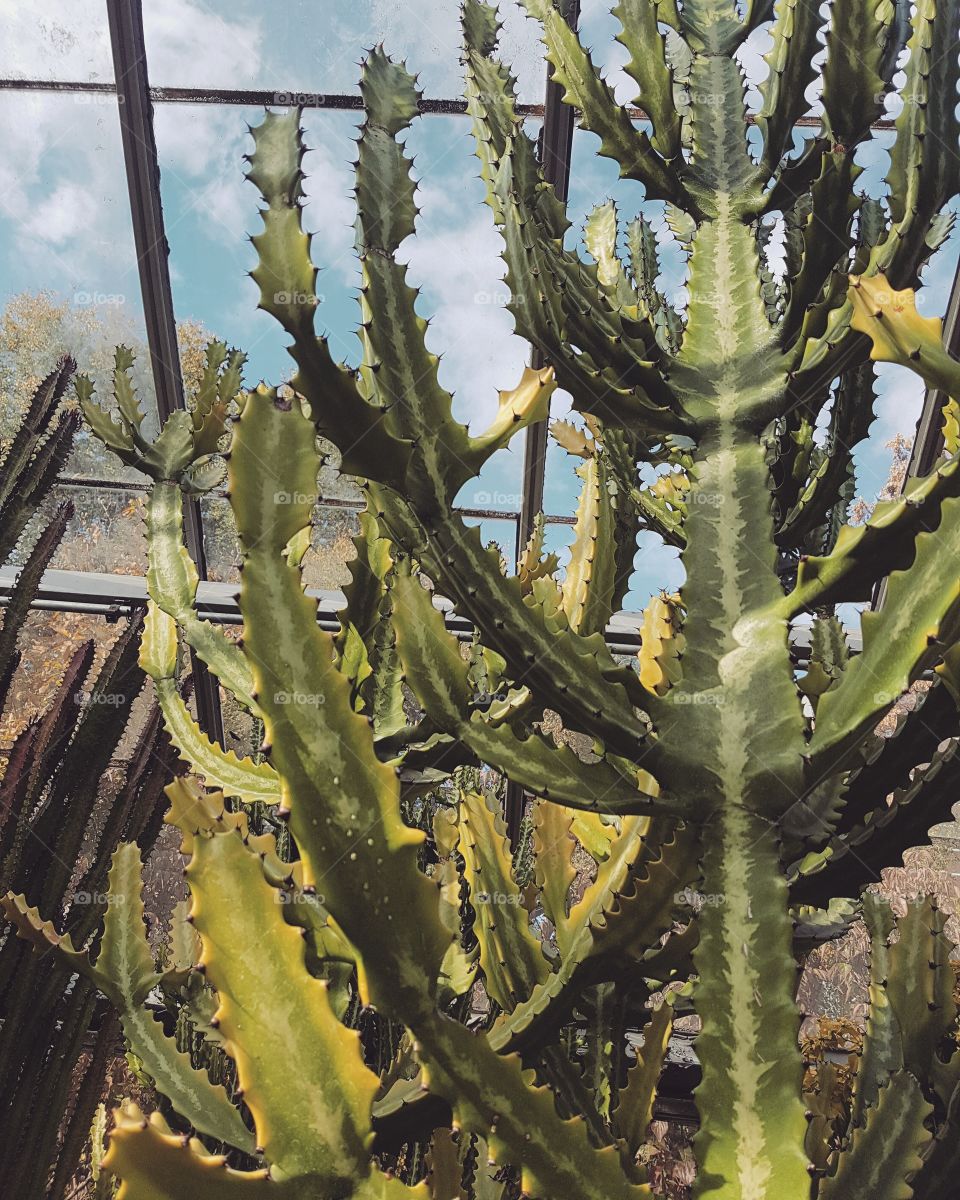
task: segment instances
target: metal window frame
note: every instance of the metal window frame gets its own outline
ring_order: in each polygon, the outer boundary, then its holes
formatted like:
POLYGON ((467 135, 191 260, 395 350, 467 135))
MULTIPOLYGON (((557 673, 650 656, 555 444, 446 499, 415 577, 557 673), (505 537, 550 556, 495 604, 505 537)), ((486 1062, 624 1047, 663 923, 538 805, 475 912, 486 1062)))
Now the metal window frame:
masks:
MULTIPOLYGON (((152 106, 156 103, 220 104, 258 107, 296 102, 306 108, 353 112, 362 109, 360 93, 305 93, 293 90, 150 86, 142 18, 142 0, 107 0, 115 79, 113 83, 55 79, 0 78, 0 91, 117 94, 123 148, 148 341, 161 420, 185 405, 181 379, 154 130, 152 106)), ((548 69, 544 104, 518 104, 517 111, 524 116, 542 119, 540 154, 545 174, 563 200, 568 195, 573 133, 579 115, 563 103, 561 89, 550 81, 548 69)), ((462 510, 467 517, 514 521, 518 553, 527 542, 543 502, 547 447, 546 422, 530 427, 525 436, 521 505, 517 512, 474 509, 462 510)), ((910 477, 928 472, 942 447, 939 417, 944 398, 938 391, 927 389, 908 470, 910 477)), ((218 688, 202 662, 195 661, 198 703, 209 731, 223 740, 218 688)), ((198 500, 190 500, 185 507, 185 537, 202 579, 201 588, 207 587, 202 524, 198 500)), ((943 337, 949 352, 960 358, 960 265, 950 293, 943 337)), ((466 115, 465 100, 426 97, 419 106, 424 115, 466 115)), ((143 490, 139 482, 64 478, 62 486, 143 490)), ((38 606, 69 610, 69 597, 57 587, 38 606)), ((576 27, 581 0, 567 0, 567 18, 576 27)), ((549 513, 544 519, 551 524, 573 524, 573 516, 549 513)), ((355 507, 351 502, 336 498, 322 498, 325 505, 355 507)), ((819 128, 819 118, 804 117, 797 126, 819 128)), ((885 580, 874 595, 874 607, 883 602, 885 580)), ((873 126, 880 130, 893 128, 893 121, 884 119, 873 126)), ((632 119, 645 119, 642 109, 629 108, 632 119)), ((96 573, 64 573, 93 581, 96 573)), ((97 611, 114 612, 118 604, 111 603, 97 611)), ((530 362, 541 365, 536 352, 530 362)), ((0 585, 0 604, 6 596, 0 585)))

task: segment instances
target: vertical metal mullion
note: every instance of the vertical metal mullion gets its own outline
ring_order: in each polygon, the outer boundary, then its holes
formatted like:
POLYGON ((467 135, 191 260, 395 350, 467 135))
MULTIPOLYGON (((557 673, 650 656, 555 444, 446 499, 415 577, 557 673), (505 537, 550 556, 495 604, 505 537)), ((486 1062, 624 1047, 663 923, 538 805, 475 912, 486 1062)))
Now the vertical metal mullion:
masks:
MULTIPOLYGON (((562 103, 563 88, 549 79, 550 71, 548 66, 543 122, 540 143, 540 159, 545 180, 553 186, 559 200, 565 204, 568 198, 575 115, 573 107, 562 103)), ((517 556, 518 560, 532 533, 536 516, 543 508, 548 431, 548 421, 529 425, 525 434, 521 505, 517 531, 517 556)), ((513 846, 517 846, 525 805, 524 788, 508 779, 504 805, 506 827, 513 846)), ((566 18, 575 29, 579 18, 580 0, 568 0, 566 18)), ((543 355, 536 348, 531 355, 531 366, 538 371, 546 365, 543 355)))
MULTIPOLYGON (((107 0, 107 5, 122 141, 147 338, 160 422, 186 408, 168 264, 169 247, 165 235, 143 25, 141 0, 107 0)), ((202 661, 190 652, 198 717, 209 736, 223 745, 224 737, 218 683, 202 661)), ((207 576, 199 499, 191 497, 184 502, 184 538, 202 580, 207 576)))

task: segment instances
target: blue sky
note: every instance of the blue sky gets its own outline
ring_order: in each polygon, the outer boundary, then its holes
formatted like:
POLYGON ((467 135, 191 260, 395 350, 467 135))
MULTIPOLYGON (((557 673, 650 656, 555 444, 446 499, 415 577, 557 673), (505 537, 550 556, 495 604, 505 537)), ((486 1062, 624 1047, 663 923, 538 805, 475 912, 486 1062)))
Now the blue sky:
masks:
MULTIPOLYGON (((80 305, 95 304, 109 330, 143 325, 114 97, 2 92, 0 96, 0 261, 4 296, 46 287, 80 305)), ((355 91, 361 50, 382 38, 390 52, 406 58, 429 95, 460 94, 458 5, 451 0, 276 0, 267 6, 253 0, 151 0, 144 12, 151 80, 156 85, 209 85, 277 89, 281 103, 286 92, 355 91)), ((497 389, 516 384, 527 354, 505 310, 500 243, 482 196, 466 120, 431 115, 416 123, 408 138, 421 181, 419 234, 403 247, 412 281, 421 288, 420 312, 434 318, 428 344, 443 357, 441 380, 454 394, 459 418, 481 428, 495 411, 497 389)), ((250 354, 250 379, 280 380, 290 370, 279 329, 256 309, 256 290, 247 275, 255 260, 244 235, 257 229, 255 190, 242 179, 242 156, 250 147, 246 126, 262 114, 235 106, 158 105, 156 130, 177 317, 197 319, 250 354)), ((355 361, 357 351, 350 159, 358 114, 312 111, 307 113, 308 226, 316 231, 314 250, 324 302, 319 315, 341 357, 355 361)), ((42 6, 0 0, 0 75, 108 81, 112 75, 103 0, 53 0, 42 6)), ((872 438, 858 457, 858 491, 872 499, 886 477, 889 454, 883 443, 915 425, 923 391, 906 372, 885 370, 872 438)), ((639 186, 618 183, 614 165, 595 156, 595 138, 576 133, 570 215, 578 223, 594 204, 613 194, 628 218, 641 202, 639 186)), ((506 54, 518 63, 522 99, 539 101, 544 86, 535 25, 522 17, 514 0, 501 0, 506 54)), ((468 506, 513 509, 519 504, 522 445, 500 454, 460 498, 468 506)), ((622 100, 633 99, 608 0, 585 0, 582 26, 622 100)), ((642 604, 651 591, 681 581, 676 557, 651 543, 640 548, 633 602, 642 604)), ((546 505, 557 513, 573 511, 576 483, 569 460, 555 447, 549 457, 546 505)), ((921 300, 922 312, 941 313, 957 255, 952 244, 930 266, 921 300)), ((748 75, 760 77, 763 34, 743 54, 748 75)), ((886 158, 880 145, 865 159, 876 176, 886 158)), ((569 539, 569 527, 553 526, 550 539, 559 547, 569 539)), ((673 271, 664 278, 679 299, 683 280, 673 271)), ((490 525, 490 537, 506 537, 507 525, 490 525)), ((554 413, 565 413, 565 397, 557 395, 554 413)))

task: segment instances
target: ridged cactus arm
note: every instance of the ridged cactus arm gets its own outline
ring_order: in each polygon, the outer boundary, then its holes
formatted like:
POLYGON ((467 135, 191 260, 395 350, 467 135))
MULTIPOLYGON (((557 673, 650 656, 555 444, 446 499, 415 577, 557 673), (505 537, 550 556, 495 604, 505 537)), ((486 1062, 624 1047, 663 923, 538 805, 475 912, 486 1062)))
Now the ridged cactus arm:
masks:
POLYGON ((560 805, 543 801, 536 801, 533 818, 535 878, 544 912, 554 926, 558 947, 563 958, 569 951, 567 932, 569 891, 578 873, 572 862, 577 842, 572 830, 574 813, 560 805))
POLYGON ((118 345, 115 350, 112 377, 112 386, 115 405, 122 424, 128 432, 135 447, 141 453, 149 452, 149 444, 141 435, 140 430, 146 414, 140 404, 129 373, 135 364, 135 356, 131 349, 123 345, 118 345))
POLYGON ((853 1131, 849 1148, 841 1156, 836 1175, 822 1179, 817 1200, 902 1200, 914 1196, 910 1181, 922 1165, 921 1151, 928 1145, 932 1136, 925 1124, 933 1113, 933 1107, 925 1100, 919 1083, 908 1071, 895 1074, 881 1092, 877 1106, 870 1110, 865 1127, 853 1131))
MULTIPOLYGON (((652 958, 660 952, 660 941, 682 909, 685 890, 698 879, 699 834, 691 827, 672 829, 668 824, 653 825, 637 846, 635 826, 622 849, 612 854, 610 868, 602 870, 581 901, 569 914, 565 936, 567 950, 557 970, 531 992, 530 996, 508 1013, 501 1016, 488 1037, 501 1054, 517 1051, 528 1056, 549 1042, 586 990, 597 983, 629 977, 631 968, 644 979, 652 958), (636 852, 630 860, 631 844, 636 852)), ((687 979, 681 970, 680 981, 687 979)))
POLYGON ((936 528, 949 510, 947 506, 960 495, 960 459, 952 459, 939 466, 928 476, 910 481, 899 498, 879 503, 868 521, 859 526, 843 525, 831 553, 823 556, 806 556, 799 566, 796 586, 783 605, 792 613, 842 602, 869 600, 874 584, 888 573, 908 568, 914 559, 917 535, 936 528))
POLYGON ((643 1046, 637 1049, 637 1062, 627 1072, 626 1086, 620 1089, 611 1118, 618 1135, 624 1140, 632 1155, 636 1156, 647 1137, 649 1126, 652 1119, 658 1084, 673 1027, 673 1008, 670 997, 665 997, 653 1011, 643 1031, 643 1046))
POLYGON ((957 735, 957 711, 955 698, 939 680, 930 688, 916 695, 911 711, 899 714, 894 730, 885 730, 885 736, 870 738, 865 742, 853 767, 843 777, 843 808, 834 823, 840 832, 845 832, 864 820, 875 809, 878 796, 886 796, 893 790, 909 785, 915 768, 920 764, 930 762, 941 743, 957 735))
POLYGON ((434 607, 431 595, 408 569, 399 571, 392 585, 397 643, 408 683, 438 726, 463 741, 481 761, 494 764, 511 778, 536 794, 574 807, 605 812, 659 812, 678 815, 686 809, 681 799, 659 798, 653 778, 645 771, 630 770, 605 759, 585 764, 569 746, 558 747, 536 731, 521 739, 508 723, 494 726, 478 709, 472 708, 467 664, 462 658, 456 640, 445 630, 442 616, 434 607))
POLYGON ((625 69, 640 89, 633 102, 647 114, 653 127, 652 144, 668 163, 680 154, 680 118, 674 99, 674 77, 666 59, 665 40, 659 29, 659 23, 669 19, 670 14, 665 14, 666 5, 655 0, 621 0, 612 12, 622 27, 616 39, 627 48, 631 57, 625 69))
POLYGON ((80 409, 87 424, 100 441, 127 465, 137 466, 138 458, 132 434, 126 423, 115 421, 110 414, 95 398, 95 389, 92 381, 88 376, 81 374, 74 379, 74 389, 80 409))
POLYGON ((804 93, 816 76, 813 60, 820 47, 817 35, 823 26, 823 18, 816 6, 806 4, 799 0, 778 0, 772 32, 773 45, 764 58, 770 72, 760 88, 762 101, 757 121, 764 138, 763 169, 768 174, 778 167, 784 155, 792 149, 796 120, 806 112, 808 105, 804 93))
POLYGON ((256 1172, 241 1172, 227 1166, 225 1155, 211 1155, 198 1139, 186 1139, 172 1131, 160 1113, 156 1112, 147 1117, 133 1102, 127 1102, 113 1112, 114 1124, 101 1168, 122 1181, 120 1194, 127 1200, 181 1200, 186 1196, 202 1196, 211 1200, 271 1200, 280 1189, 269 1181, 267 1169, 256 1172))
POLYGON ((819 176, 814 181, 810 190, 810 205, 801 230, 803 250, 799 270, 791 279, 789 299, 779 330, 782 345, 800 350, 817 309, 816 303, 821 296, 828 311, 843 305, 843 288, 842 283, 831 293, 835 270, 845 270, 853 241, 853 218, 861 201, 853 186, 861 170, 844 148, 835 148, 824 153, 819 176))
MULTIPOLYGON (((23 417, 0 463, 0 505, 5 505, 17 489, 27 487, 28 470, 44 439, 60 423, 54 420, 71 379, 76 369, 76 362, 69 356, 63 356, 58 361, 54 369, 42 379, 32 394, 23 417)), ((17 537, 9 545, 5 537, 3 544, 3 558, 12 549, 17 537)))
POLYGON ((598 283, 608 296, 615 307, 633 306, 636 301, 618 253, 619 221, 616 203, 611 199, 597 205, 588 215, 583 227, 584 245, 596 263, 598 283))
POLYGON ((576 410, 634 429, 642 437, 659 439, 656 434, 685 432, 687 426, 675 407, 671 391, 651 359, 659 353, 652 328, 638 327, 641 338, 625 333, 623 320, 609 309, 607 299, 594 281, 587 278, 589 267, 555 245, 553 233, 547 233, 539 215, 543 207, 534 182, 529 177, 533 171, 532 148, 522 130, 517 131, 506 152, 495 184, 503 214, 504 258, 508 268, 506 282, 511 292, 510 310, 515 318, 518 332, 539 348, 555 368, 559 384, 571 392, 576 410))
POLYGON ((854 0, 835 0, 830 11, 830 26, 827 38, 827 56, 822 68, 822 96, 824 129, 833 144, 850 153, 870 134, 870 127, 883 111, 885 94, 890 87, 909 29, 909 5, 903 0, 894 0, 878 5, 863 5, 854 0))
POLYGON ((62 937, 21 897, 8 896, 1 900, 5 913, 20 933, 44 952, 54 951, 73 969, 90 978, 118 1010, 126 1042, 153 1081, 157 1089, 195 1129, 229 1145, 251 1152, 254 1140, 222 1088, 212 1085, 205 1072, 193 1068, 187 1055, 176 1048, 175 1039, 166 1036, 162 1026, 144 1006, 145 998, 159 980, 147 939, 142 898, 141 861, 137 845, 122 843, 114 855, 109 876, 109 897, 102 940, 95 965, 86 954, 75 949, 69 937, 62 937))
MULTIPOLYGON (((867 436, 874 418, 875 388, 875 369, 871 363, 865 363, 842 373, 837 389, 829 426, 825 457, 784 512, 777 536, 779 545, 801 547, 808 536, 829 518, 838 505, 845 508, 853 497, 853 451, 867 436)), ((817 548, 832 550, 836 539, 835 531, 829 544, 817 548)))
POLYGON ((887 989, 890 970, 890 938, 897 925, 889 902, 875 892, 865 892, 862 902, 862 914, 870 939, 869 1006, 862 1053, 854 1080, 849 1124, 855 1129, 865 1125, 868 1111, 876 1106, 882 1089, 889 1081, 893 1073, 903 1069, 903 1055, 899 1022, 891 1004, 887 989))
POLYGON ((619 302, 602 288, 596 271, 561 244, 569 223, 552 187, 544 181, 530 141, 516 117, 513 80, 493 56, 499 27, 491 10, 476 0, 465 8, 464 28, 468 110, 473 118, 474 136, 490 203, 503 230, 511 300, 508 306, 515 317, 518 332, 536 345, 556 369, 559 383, 573 393, 576 407, 650 431, 678 431, 683 423, 671 406, 671 395, 651 360, 657 356, 656 332, 645 312, 626 319, 619 313, 619 302), (570 342, 577 344, 580 353, 573 352, 570 342))
POLYGON ((352 580, 343 589, 348 604, 339 612, 340 630, 336 638, 338 669, 354 683, 356 705, 362 703, 360 691, 372 672, 371 661, 374 632, 381 619, 386 587, 385 582, 392 565, 389 541, 381 536, 376 520, 368 510, 359 514, 360 533, 353 540, 357 555, 347 564, 352 580))
MULTIPOLYGON (((617 103, 610 87, 601 78, 589 55, 553 0, 522 0, 527 12, 542 23, 547 56, 552 66, 552 79, 564 89, 563 100, 581 111, 582 127, 596 133, 601 141, 600 154, 611 158, 619 165, 621 177, 638 180, 644 185, 648 199, 668 200, 683 206, 690 203, 676 170, 652 145, 648 136, 634 126, 625 110, 617 103)), ((667 145, 671 145, 667 124, 662 132, 667 145)))
POLYGON ((75 391, 80 408, 93 433, 125 463, 158 481, 175 481, 193 494, 207 491, 222 478, 222 464, 213 459, 226 428, 227 417, 239 387, 245 357, 239 351, 221 352, 222 343, 209 342, 205 350, 204 385, 201 390, 200 407, 195 406, 192 412, 178 410, 167 418, 153 442, 146 441, 141 432, 144 414, 130 375, 135 359, 132 351, 123 346, 117 347, 112 382, 113 403, 118 420, 96 399, 92 380, 82 375, 75 379, 75 391))
MULTIPOLYGON (((367 116, 360 135, 357 171, 357 238, 361 269, 361 338, 365 353, 360 375, 365 389, 378 401, 386 428, 396 437, 415 443, 405 488, 424 504, 446 502, 474 472, 469 433, 452 415, 452 397, 438 382, 439 359, 426 348, 427 322, 415 312, 416 291, 406 282, 407 268, 395 260, 401 240, 414 232, 417 211, 410 162, 398 138, 418 113, 419 96, 413 77, 376 47, 364 63, 360 87, 367 116)), ((382 469, 365 472, 384 482, 382 469)))
POLYGON ((886 272, 896 287, 917 287, 920 267, 926 262, 939 240, 930 236, 944 205, 960 190, 960 171, 955 150, 960 138, 960 129, 955 110, 960 69, 952 54, 944 54, 938 49, 955 41, 960 23, 960 7, 955 0, 922 0, 913 18, 904 82, 899 93, 904 105, 896 121, 897 137, 892 149, 889 175, 892 227, 872 256, 871 271, 886 272))
MULTIPOLYGON (((314 1178, 276 1180, 268 1170, 240 1171, 228 1166, 225 1156, 212 1154, 196 1139, 186 1139, 172 1131, 158 1112, 145 1117, 136 1105, 128 1102, 114 1112, 114 1127, 102 1166, 122 1181, 118 1195, 125 1200, 182 1200, 186 1197, 202 1197, 206 1200, 316 1200, 318 1193, 314 1178)), ((372 1171, 367 1177, 357 1180, 352 1196, 357 1200, 430 1200, 430 1193, 425 1182, 408 1188, 399 1179, 372 1171)))
POLYGON ((699 978, 694 999, 704 1023, 696 1050, 703 1067, 703 1081, 695 1093, 702 1124, 695 1143, 701 1168, 696 1195, 743 1197, 762 1195, 802 1196, 809 1183, 803 1146, 806 1122, 800 1095, 801 1065, 795 1050, 799 1020, 790 983, 794 969, 792 924, 787 913, 787 887, 772 864, 779 858, 775 835, 766 820, 744 809, 728 806, 704 832, 703 889, 708 897, 698 919, 699 941, 692 958, 699 978))
POLYGON ((569 560, 561 588, 561 607, 572 629, 584 635, 603 632, 613 613, 616 562, 615 547, 615 502, 617 486, 602 455, 594 453, 577 468, 582 484, 569 560))
POLYGON ((960 500, 945 501, 939 528, 919 534, 916 540, 916 555, 909 570, 895 572, 889 577, 887 601, 879 612, 864 612, 861 617, 864 651, 850 665, 837 685, 821 698, 816 728, 809 749, 813 773, 820 774, 846 761, 845 756, 859 744, 879 718, 927 666, 934 666, 960 634, 960 584, 955 575, 943 571, 943 563, 953 561, 960 547, 960 500))
POLYGON ((362 955, 374 1004, 408 1024, 419 1043, 426 1085, 455 1103, 463 1127, 487 1133, 495 1125, 494 1154, 523 1165, 528 1190, 542 1196, 575 1189, 590 1200, 635 1194, 624 1182, 617 1160, 592 1150, 582 1129, 569 1131, 556 1115, 549 1091, 530 1088, 516 1059, 502 1059, 466 1029, 435 1012, 431 996, 450 934, 439 924, 436 888, 417 869, 417 850, 423 836, 403 824, 399 811, 399 782, 392 766, 377 762, 367 721, 351 710, 349 682, 332 663, 332 640, 316 624, 315 603, 303 594, 297 568, 283 563, 284 550, 309 521, 309 504, 277 505, 277 478, 266 463, 282 464, 284 485, 290 495, 311 492, 319 465, 312 424, 293 404, 265 388, 248 397, 235 430, 230 466, 233 504, 244 554, 241 596, 245 643, 255 664, 269 662, 276 676, 254 666, 271 756, 281 776, 293 834, 301 854, 305 884, 320 882, 331 912, 362 955), (294 702, 280 703, 273 690, 281 677, 294 702))
MULTIPOLYGON (((52 489, 70 454, 79 422, 78 413, 60 411, 61 402, 76 366, 72 358, 65 355, 35 389, 15 433, 0 462, 0 563, 7 560, 36 512, 52 489)), ((17 635, 23 619, 17 616, 18 606, 29 603, 33 593, 29 585, 31 573, 25 569, 18 576, 15 605, 12 597, 4 619, 4 651, 0 656, 0 679, 9 679, 17 635)), ((58 541, 52 523, 41 541, 34 545, 31 557, 35 566, 52 552, 58 541)), ((58 527, 66 518, 54 518, 58 527)))
POLYGON ((459 796, 459 849, 464 861, 464 877, 469 887, 469 901, 476 914, 473 929, 479 943, 480 964, 488 993, 505 1011, 510 1012, 548 977, 550 970, 539 941, 530 931, 528 913, 511 871, 511 856, 502 819, 492 808, 490 798, 464 790, 459 796))
POLYGON ((154 484, 148 499, 146 520, 148 557, 147 586, 151 600, 165 613, 175 620, 190 645, 241 705, 254 712, 256 707, 252 699, 252 674, 240 648, 226 637, 222 629, 198 617, 194 608, 200 577, 185 544, 183 530, 183 497, 179 485, 170 481, 161 481, 154 484))
POLYGON ((20 634, 40 587, 44 574, 58 549, 74 512, 73 505, 68 502, 57 506, 49 523, 44 526, 17 573, 15 582, 6 599, 2 628, 0 628, 0 679, 9 682, 19 663, 17 644, 20 634))
POLYGON ((319 1190, 350 1192, 370 1170, 371 1105, 378 1086, 377 1077, 363 1064, 359 1033, 341 1025, 331 1007, 327 984, 308 975, 304 960, 304 943, 299 931, 285 922, 279 893, 266 882, 259 856, 242 842, 238 832, 194 837, 186 877, 192 900, 191 916, 202 942, 201 969, 218 992, 219 1002, 214 1018, 228 1054, 236 1062, 238 1082, 254 1120, 257 1143, 270 1165, 275 1180, 310 1177, 319 1190), (292 1071, 277 1070, 280 1063, 291 1063, 292 1071))
MULTIPOLYGON (((463 56, 467 113, 471 117, 474 144, 486 193, 486 202, 491 208, 499 224, 504 220, 495 184, 505 154, 521 123, 516 111, 516 81, 507 67, 494 57, 502 26, 496 10, 483 0, 464 0, 461 19, 464 38, 463 56)), ((567 228, 567 223, 561 207, 555 200, 550 207, 553 222, 567 228)))
POLYGON ((819 1194, 832 1198, 880 1196, 896 1200, 910 1195, 930 1199, 935 1193, 927 1189, 944 1163, 936 1144, 931 1144, 931 1129, 939 1125, 955 1086, 952 1069, 939 1056, 947 1036, 957 1026, 949 943, 943 934, 944 920, 931 899, 909 899, 905 914, 894 923, 886 899, 868 894, 864 899, 864 915, 871 937, 871 1003, 864 1048, 856 1074, 850 1120, 851 1137, 845 1139, 819 1194))
POLYGON ((175 620, 150 601, 140 649, 140 665, 152 680, 168 736, 181 758, 199 776, 228 795, 240 797, 249 803, 257 801, 275 805, 280 800, 281 788, 277 774, 268 762, 239 757, 231 750, 225 750, 210 739, 193 718, 180 692, 177 675, 177 628, 175 620))
POLYGON ((204 370, 191 411, 197 455, 215 453, 226 430, 227 417, 234 400, 242 386, 243 368, 246 362, 246 354, 236 349, 231 349, 222 341, 212 340, 206 347, 204 370))
POLYGON ((823 902, 838 890, 853 894, 879 879, 884 867, 900 865, 906 847, 927 844, 932 824, 950 820, 956 801, 956 790, 960 777, 960 743, 954 736, 934 750, 929 763, 916 767, 909 782, 893 790, 889 796, 875 801, 875 807, 848 827, 830 837, 823 849, 811 852, 791 868, 791 896, 804 902, 823 902))
POLYGON ((298 109, 282 114, 267 112, 261 125, 252 130, 255 146, 247 176, 259 190, 266 206, 261 212, 264 229, 252 239, 259 261, 252 275, 261 291, 260 307, 276 318, 293 340, 288 350, 299 368, 290 385, 310 402, 319 433, 339 447, 344 471, 365 476, 377 471, 401 485, 409 455, 409 446, 392 436, 385 425, 383 411, 362 396, 352 373, 334 362, 326 340, 315 333, 316 271, 310 258, 310 237, 302 228, 302 161, 305 151, 298 109))
POLYGON ((282 803, 304 862, 304 885, 320 884, 331 912, 365 960, 375 1001, 417 1010, 428 1006, 447 938, 438 922, 435 888, 417 871, 417 850, 424 835, 403 825, 399 808, 399 785, 394 766, 377 761, 368 720, 353 710, 350 681, 333 666, 333 639, 316 625, 316 602, 303 593, 299 565, 286 554, 309 524, 320 461, 312 423, 295 400, 263 387, 247 397, 235 428, 230 464, 231 498, 244 555, 240 604, 244 620, 244 643, 252 664, 271 762, 281 777, 282 803), (402 895, 406 920, 397 922, 395 906, 402 895))
POLYGON ((947 395, 956 398, 960 393, 960 363, 943 347, 941 318, 920 316, 916 307, 916 295, 912 288, 896 290, 882 273, 869 277, 851 276, 848 296, 852 307, 851 328, 869 338, 871 343, 870 357, 875 361, 896 363, 906 367, 920 376, 929 387, 943 390, 947 395))

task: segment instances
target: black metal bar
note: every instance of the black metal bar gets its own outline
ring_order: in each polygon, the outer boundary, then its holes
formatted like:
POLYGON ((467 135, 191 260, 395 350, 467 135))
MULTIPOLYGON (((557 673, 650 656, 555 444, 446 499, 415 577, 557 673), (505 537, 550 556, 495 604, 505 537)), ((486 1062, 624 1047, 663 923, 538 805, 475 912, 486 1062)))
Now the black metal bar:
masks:
MULTIPOLYGON (((145 606, 149 597, 145 577, 96 572, 47 569, 42 578, 32 606, 38 610, 87 613, 113 619, 124 617, 145 606)), ((200 581, 195 608, 202 619, 221 625, 241 625, 242 619, 238 602, 238 584, 234 582, 200 581)), ((619 613, 612 618, 604 631, 607 644, 612 653, 635 654, 639 646, 642 614, 619 613)), ((318 623, 330 632, 339 630, 339 613, 347 602, 341 590, 307 588, 306 592, 318 602, 318 623)), ((434 603, 444 615, 447 628, 461 639, 468 640, 474 631, 471 623, 459 615, 448 601, 437 599, 434 603)), ((793 628, 790 633, 791 654, 797 664, 802 665, 809 659, 810 627, 793 628)), ((22 568, 18 566, 0 566, 0 607, 8 602, 22 568)), ((861 644, 859 632, 849 629, 846 636, 853 653, 859 653, 861 644)))
MULTIPOLYGON (((186 408, 184 396, 168 262, 169 248, 165 235, 160 186, 140 0, 107 0, 107 6, 122 140, 148 344, 160 420, 165 421, 172 413, 186 408)), ((195 655, 191 657, 198 716, 209 737, 223 744, 224 736, 218 682, 195 655)), ((206 575, 201 512, 197 499, 187 499, 184 506, 184 539, 202 580, 206 575)))
MULTIPOLYGON (((112 480, 81 476, 59 476, 58 486, 81 489, 100 489, 148 493, 153 485, 143 480, 112 480)), ((497 520, 514 523, 518 521, 520 514, 514 510, 504 510, 458 507, 454 510, 464 517, 488 520, 497 520)), ((326 497, 321 495, 318 502, 320 506, 363 511, 367 502, 343 497, 326 497)), ((574 516, 563 514, 546 514, 544 519, 547 523, 573 525, 577 521, 574 516)), ((205 496, 222 499, 226 499, 226 491, 222 488, 212 488, 205 496)))
MULTIPOLYGON (((549 78, 550 72, 548 67, 543 122, 540 138, 540 160, 545 180, 553 186, 559 200, 565 204, 568 197, 575 115, 573 107, 563 103, 564 89, 549 78)), ((520 517, 517 530, 517 560, 531 537, 537 515, 543 509, 548 435, 548 421, 529 425, 525 434, 520 517)), ((508 780, 504 802, 504 817, 508 835, 513 846, 517 846, 526 803, 524 790, 520 785, 508 780)), ((579 19, 580 0, 568 0, 565 17, 575 29, 579 19)), ((538 349, 531 354, 531 366, 536 370, 542 369, 547 363, 538 349)))
MULTIPOLYGON (((296 90, 234 89, 207 87, 173 87, 151 86, 148 94, 155 103, 219 104, 261 106, 299 104, 303 107, 341 111, 357 111, 362 109, 361 96, 351 93, 315 93, 296 90)), ((114 84, 82 81, 0 78, 0 90, 25 91, 115 93, 114 84)), ((420 112, 426 115, 466 115, 466 102, 460 99, 444 98, 426 98, 421 101, 420 112)), ((520 116, 543 118, 545 105, 517 103, 516 110, 520 116)), ((800 117, 795 124, 797 128, 821 128, 820 117, 800 117)), ((873 130, 894 130, 895 121, 883 118, 872 125, 873 130)), ((647 120, 643 110, 633 106, 626 106, 626 110, 633 120, 647 120)), ((751 114, 746 118, 752 123, 756 118, 751 114)))

